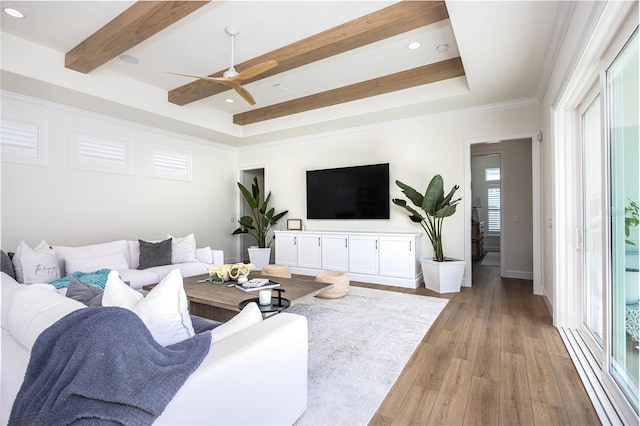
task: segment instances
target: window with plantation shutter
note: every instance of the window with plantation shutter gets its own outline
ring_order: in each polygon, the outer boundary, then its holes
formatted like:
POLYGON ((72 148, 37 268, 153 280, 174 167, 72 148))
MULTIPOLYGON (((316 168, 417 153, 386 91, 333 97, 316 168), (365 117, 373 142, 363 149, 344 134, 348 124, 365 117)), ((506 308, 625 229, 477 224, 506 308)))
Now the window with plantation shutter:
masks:
POLYGON ((94 132, 74 128, 70 128, 69 136, 69 168, 81 170, 85 170, 110 173, 132 175, 133 173, 133 150, 131 140, 110 135, 99 134, 94 132))
POLYGON ((46 133, 44 124, 15 118, 11 118, 3 116, 0 125, 0 135, 1 157, 3 162, 39 165, 46 166, 48 162, 46 133))
POLYGON ((149 148, 148 155, 148 174, 150 177, 188 181, 192 180, 192 151, 166 146, 153 145, 149 148))
POLYGON ((487 232, 499 233, 501 230, 501 189, 499 183, 487 184, 487 232))

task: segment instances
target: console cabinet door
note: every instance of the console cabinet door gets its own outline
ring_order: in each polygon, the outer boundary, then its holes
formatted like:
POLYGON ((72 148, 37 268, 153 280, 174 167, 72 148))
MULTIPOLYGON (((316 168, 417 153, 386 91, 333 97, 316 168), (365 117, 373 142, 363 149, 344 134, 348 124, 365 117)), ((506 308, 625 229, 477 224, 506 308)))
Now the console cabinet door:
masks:
POLYGON ((416 259, 415 252, 415 239, 404 237, 391 237, 381 236, 379 239, 379 273, 384 276, 404 278, 413 278, 415 274, 416 259))
POLYGON ((297 266, 301 268, 306 268, 321 269, 321 234, 315 234, 299 233, 297 237, 298 252, 297 253, 297 266))
POLYGON ((339 235, 329 234, 327 235, 322 235, 322 269, 327 270, 331 270, 348 271, 349 264, 348 261, 349 258, 348 253, 348 245, 349 235, 339 235))
POLYGON ((297 244, 298 234, 286 232, 276 232, 275 247, 275 263, 280 265, 297 266, 297 244))
POLYGON ((349 272, 378 275, 378 236, 356 235, 351 235, 349 238, 349 272))

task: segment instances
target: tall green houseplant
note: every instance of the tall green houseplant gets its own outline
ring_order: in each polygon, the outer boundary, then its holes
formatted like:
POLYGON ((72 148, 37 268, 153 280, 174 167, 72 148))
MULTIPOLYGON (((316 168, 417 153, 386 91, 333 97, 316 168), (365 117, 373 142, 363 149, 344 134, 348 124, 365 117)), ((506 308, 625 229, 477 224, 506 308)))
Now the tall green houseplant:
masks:
POLYGON ((424 212, 424 215, 406 203, 405 199, 393 199, 392 202, 408 211, 410 220, 421 225, 430 240, 434 253, 434 260, 441 262, 445 261, 442 245, 442 225, 445 218, 453 215, 456 211, 456 206, 462 198, 453 199, 455 192, 459 189, 459 185, 454 185, 446 196, 444 194, 444 183, 441 175, 435 175, 431 180, 424 195, 421 194, 410 186, 396 179, 396 184, 413 204, 424 212))
POLYGON ((238 221, 240 226, 233 231, 232 235, 248 234, 255 238, 260 248, 265 248, 270 247, 271 241, 267 244, 267 236, 270 229, 284 216, 288 213, 288 210, 275 214, 275 209, 269 207, 271 193, 270 191, 264 200, 260 205, 260 190, 257 177, 254 177, 251 190, 250 192, 242 183, 238 182, 237 184, 244 198, 251 210, 251 216, 243 216, 238 221))

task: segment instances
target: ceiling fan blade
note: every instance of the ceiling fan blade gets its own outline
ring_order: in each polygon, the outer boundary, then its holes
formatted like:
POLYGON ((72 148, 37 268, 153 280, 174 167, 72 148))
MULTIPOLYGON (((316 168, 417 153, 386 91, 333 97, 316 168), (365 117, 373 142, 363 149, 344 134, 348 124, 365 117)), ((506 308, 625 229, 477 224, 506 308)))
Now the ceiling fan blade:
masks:
POLYGON ((220 77, 215 77, 203 76, 188 74, 175 72, 165 71, 165 72, 170 74, 201 79, 211 81, 219 82, 224 83, 229 80, 228 78, 220 77))
POLYGON ((277 66, 278 62, 274 60, 270 60, 250 67, 245 70, 241 71, 238 76, 232 78, 235 80, 243 81, 251 78, 267 71, 277 66))
POLYGON ((255 105, 255 101, 251 94, 239 83, 234 81, 227 81, 222 83, 225 84, 231 87, 242 97, 251 105, 255 105))

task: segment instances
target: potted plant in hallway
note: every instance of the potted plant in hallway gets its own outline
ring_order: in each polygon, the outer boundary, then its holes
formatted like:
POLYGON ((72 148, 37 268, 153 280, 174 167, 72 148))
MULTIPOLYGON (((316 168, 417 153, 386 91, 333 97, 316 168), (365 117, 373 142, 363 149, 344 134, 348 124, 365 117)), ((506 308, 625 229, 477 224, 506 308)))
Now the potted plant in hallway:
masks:
POLYGON ((413 204, 422 210, 424 214, 407 204, 405 199, 392 199, 393 203, 409 211, 409 217, 412 222, 420 223, 428 237, 433 248, 433 258, 422 258, 421 262, 426 288, 439 293, 446 293, 459 292, 465 267, 465 261, 445 257, 442 245, 442 227, 444 219, 456 213, 456 207, 462 198, 452 199, 455 193, 460 187, 455 184, 445 197, 444 192, 444 183, 441 175, 435 175, 431 180, 424 195, 397 179, 396 184, 413 204))
POLYGON ((269 264, 270 254, 271 250, 270 246, 273 239, 268 240, 268 234, 270 229, 284 216, 289 212, 286 210, 276 214, 274 208, 269 207, 271 192, 269 192, 262 203, 260 203, 260 190, 257 177, 253 178, 251 192, 240 181, 237 184, 240 190, 251 211, 251 216, 243 216, 238 221, 240 226, 233 231, 232 235, 247 234, 251 235, 257 242, 257 246, 248 248, 250 261, 255 267, 256 270, 261 270, 263 266, 269 264))

